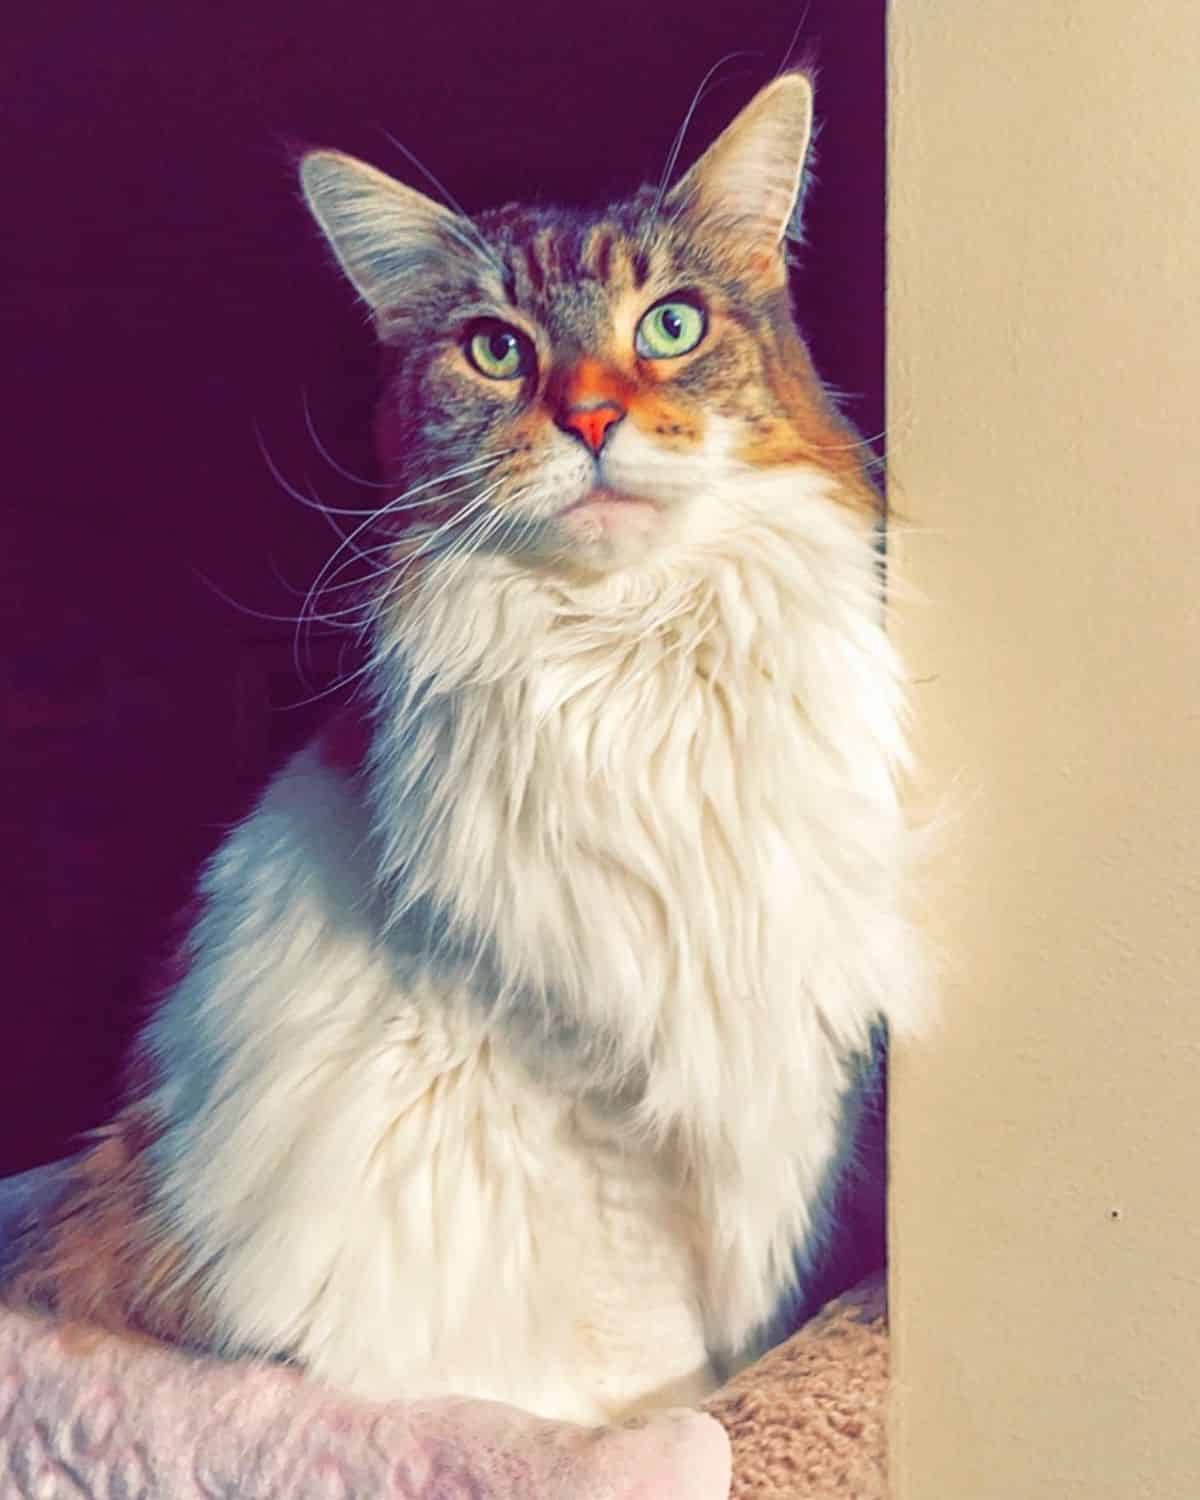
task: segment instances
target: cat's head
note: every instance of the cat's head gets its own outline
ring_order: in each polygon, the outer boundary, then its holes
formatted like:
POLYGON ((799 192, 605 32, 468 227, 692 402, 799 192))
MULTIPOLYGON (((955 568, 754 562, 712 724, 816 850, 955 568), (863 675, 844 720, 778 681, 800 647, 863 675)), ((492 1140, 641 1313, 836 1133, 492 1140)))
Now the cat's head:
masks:
POLYGON ((869 494, 846 455, 853 447, 819 385, 790 313, 785 248, 795 234, 812 123, 812 88, 806 76, 793 72, 765 87, 676 185, 664 193, 646 188, 598 213, 511 204, 468 219, 354 159, 328 151, 309 152, 300 166, 305 197, 351 282, 368 305, 389 358, 377 427, 382 463, 401 494, 394 515, 434 519, 488 547, 545 566, 603 572, 735 526, 765 488, 756 479, 807 462, 841 474, 858 500, 869 494))

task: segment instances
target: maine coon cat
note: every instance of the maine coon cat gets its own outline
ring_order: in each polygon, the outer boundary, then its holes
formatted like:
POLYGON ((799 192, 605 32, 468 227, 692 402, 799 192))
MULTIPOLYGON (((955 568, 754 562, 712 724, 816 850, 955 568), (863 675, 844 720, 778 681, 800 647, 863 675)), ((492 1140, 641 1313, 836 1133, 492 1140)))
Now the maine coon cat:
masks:
POLYGON ((701 1397, 719 1369, 759 1348, 819 1236, 839 1152, 839 1114, 876 1025, 908 1021, 920 998, 915 943, 901 911, 908 838, 893 779, 903 757, 901 673, 883 629, 874 546, 876 505, 853 434, 826 398, 792 318, 786 273, 813 116, 810 81, 796 72, 771 82, 669 192, 647 189, 594 215, 513 204, 468 219, 346 156, 317 150, 302 161, 304 197, 371 315, 386 358, 377 434, 394 499, 364 522, 354 542, 375 561, 373 657, 359 709, 289 763, 206 869, 178 972, 143 1035, 127 1107, 82 1157, 56 1222, 27 1255, 9 1292, 211 1349, 293 1358, 322 1380, 369 1397, 463 1392, 589 1423, 701 1397))

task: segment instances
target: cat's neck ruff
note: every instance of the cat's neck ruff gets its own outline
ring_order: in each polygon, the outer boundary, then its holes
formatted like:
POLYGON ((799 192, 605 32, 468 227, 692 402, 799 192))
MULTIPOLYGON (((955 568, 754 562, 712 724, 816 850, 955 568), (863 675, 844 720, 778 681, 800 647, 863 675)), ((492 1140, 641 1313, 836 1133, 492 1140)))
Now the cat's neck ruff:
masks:
POLYGON ((829 475, 804 468, 760 482, 737 527, 675 548, 639 569, 580 584, 538 575, 501 558, 478 557, 433 569, 378 643, 379 721, 368 770, 382 876, 392 893, 399 927, 420 910, 422 936, 485 976, 494 1013, 542 1016, 545 1040, 566 1030, 611 1087, 649 1073, 649 1110, 657 1120, 703 1115, 718 1134, 727 1103, 790 1069, 792 1089, 826 1052, 851 1053, 906 989, 888 934, 903 831, 891 775, 903 752, 898 665, 883 633, 871 518, 841 503, 829 475))
POLYGON ((843 624, 849 614, 877 626, 880 607, 873 518, 864 514, 860 494, 844 504, 835 478, 815 467, 799 467, 757 475, 748 470, 742 495, 722 496, 710 515, 681 525, 672 541, 637 565, 590 577, 538 569, 500 553, 449 556, 429 563, 379 635, 375 677, 391 707, 399 706, 399 694, 444 696, 458 690, 548 678, 555 667, 577 666, 583 674, 563 689, 574 692, 602 660, 618 671, 621 658, 636 649, 641 659, 692 660, 702 644, 728 655, 731 669, 746 663, 781 668, 808 644, 793 633, 806 623, 843 624))

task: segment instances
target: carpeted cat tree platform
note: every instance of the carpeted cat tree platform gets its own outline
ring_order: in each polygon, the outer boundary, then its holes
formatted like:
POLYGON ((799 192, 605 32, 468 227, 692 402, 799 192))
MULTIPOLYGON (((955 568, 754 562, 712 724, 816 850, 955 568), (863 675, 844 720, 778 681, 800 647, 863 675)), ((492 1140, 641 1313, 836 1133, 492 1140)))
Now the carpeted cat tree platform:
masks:
POLYGON ((885 1286, 881 1278, 871 1279, 830 1304, 794 1336, 736 1377, 704 1404, 725 1429, 732 1449, 732 1500, 885 1500, 888 1494, 886 1428, 889 1360, 885 1286))
MULTIPOLYGON (((889 1367, 883 1281, 871 1280, 829 1305, 793 1337, 717 1391, 702 1411, 676 1410, 618 1427, 593 1430, 537 1419, 496 1403, 462 1399, 376 1404, 347 1400, 283 1365, 201 1359, 159 1343, 118 1337, 92 1327, 59 1323, 0 1305, 0 1500, 726 1500, 887 1500, 885 1414, 889 1367)), ((0 1279, 20 1226, 53 1199, 59 1166, 0 1181, 0 1279)))
POLYGON ((725 1500, 884 1500, 887 1339, 882 1287, 869 1282, 831 1305, 795 1336, 713 1395, 703 1412, 674 1411, 618 1428, 591 1430, 533 1419, 499 1405, 467 1399, 373 1405, 340 1399, 282 1366, 200 1360, 160 1345, 132 1343, 91 1329, 56 1324, 0 1308, 0 1496, 5 1500, 439 1500, 725 1500))

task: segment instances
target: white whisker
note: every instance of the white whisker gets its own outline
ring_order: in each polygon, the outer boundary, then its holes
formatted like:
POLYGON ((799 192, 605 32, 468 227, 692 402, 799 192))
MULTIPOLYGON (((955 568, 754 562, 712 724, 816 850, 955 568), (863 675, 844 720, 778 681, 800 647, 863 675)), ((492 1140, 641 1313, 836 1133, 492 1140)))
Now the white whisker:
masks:
POLYGON ((320 455, 332 469, 348 481, 364 488, 384 490, 391 488, 386 482, 362 478, 345 468, 327 449, 316 430, 306 393, 302 393, 302 402, 305 424, 309 435, 320 455))
MULTIPOLYGON (((319 571, 310 588, 300 612, 302 620, 311 603, 315 609, 315 602, 330 576, 337 576, 330 571, 346 548, 353 548, 357 537, 370 526, 399 511, 412 508, 408 498, 418 490, 444 483, 449 477, 456 477, 464 472, 494 466, 505 455, 501 454, 460 467, 414 487, 380 509, 368 512, 366 519, 347 536, 319 571)), ((298 673, 303 676, 299 660, 304 625, 298 624, 293 653, 294 660, 298 673)), ((440 492, 436 499, 441 501, 470 487, 469 483, 446 492, 440 492)), ((445 525, 453 525, 453 517, 445 525)))
POLYGON ((477 553, 485 540, 505 523, 507 518, 504 511, 492 510, 477 518, 468 530, 438 561, 440 565, 431 595, 423 604, 419 614, 406 624, 406 630, 416 634, 426 622, 447 590, 459 576, 471 557, 477 553))

